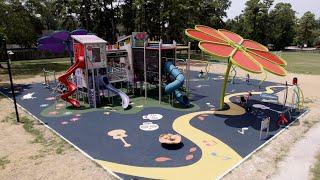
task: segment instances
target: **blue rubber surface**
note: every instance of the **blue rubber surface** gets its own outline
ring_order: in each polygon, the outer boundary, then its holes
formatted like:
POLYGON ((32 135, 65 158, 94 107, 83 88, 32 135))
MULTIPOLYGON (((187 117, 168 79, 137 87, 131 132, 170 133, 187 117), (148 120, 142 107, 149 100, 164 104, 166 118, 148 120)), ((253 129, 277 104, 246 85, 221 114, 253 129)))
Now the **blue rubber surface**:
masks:
MULTIPOLYGON (((198 149, 194 154, 194 159, 186 161, 186 157, 190 148, 197 147, 194 143, 182 136, 183 145, 175 149, 164 147, 158 142, 159 135, 163 133, 175 133, 171 126, 173 122, 177 117, 191 112, 176 111, 160 108, 145 108, 137 114, 126 115, 113 112, 106 116, 103 110, 81 114, 78 121, 70 123, 70 119, 76 116, 74 114, 62 117, 45 117, 40 114, 45 107, 39 107, 43 104, 51 104, 55 102, 46 100, 50 95, 49 89, 44 88, 42 84, 32 84, 28 85, 16 85, 15 87, 20 91, 17 95, 17 100, 19 104, 56 131, 88 154, 93 158, 118 163, 146 167, 172 167, 185 166, 196 162, 201 156, 202 152, 198 149), (152 123, 159 125, 159 129, 152 131, 143 131, 138 128, 144 122, 151 122, 148 120, 144 120, 142 116, 155 113, 164 115, 161 120, 152 121, 152 123), (107 132, 114 129, 125 129, 128 136, 124 139, 133 146, 129 148, 124 148, 121 140, 115 140, 108 136, 107 132), (159 163, 154 160, 158 157, 169 157, 173 160, 159 163), (22 97, 29 93, 34 93, 34 99, 23 100, 22 97), (68 120, 69 124, 62 124, 68 120)), ((202 120, 195 118, 191 121, 191 125, 219 139, 231 147, 243 157, 247 155, 264 143, 271 137, 278 133, 283 128, 276 126, 275 122, 279 115, 273 111, 265 110, 252 113, 248 113, 244 115, 231 117, 221 116, 209 116, 202 120), (260 121, 267 116, 271 116, 271 124, 269 136, 259 140, 260 121), (246 126, 249 129, 243 134, 238 133, 238 130, 246 126)), ((207 103, 218 107, 222 80, 221 76, 213 74, 210 76, 217 80, 205 80, 197 78, 197 73, 193 72, 191 75, 191 92, 190 101, 200 106, 200 110, 209 110, 211 107, 207 103)), ((253 91, 264 91, 264 87, 274 85, 276 83, 265 82, 261 90, 258 87, 259 81, 255 80, 251 80, 251 84, 247 85, 245 81, 237 79, 235 84, 228 83, 227 93, 232 93, 253 91)), ((286 108, 279 105, 259 102, 261 97, 257 95, 249 101, 249 105, 258 103, 266 105, 275 110, 282 110, 286 108)), ((9 89, 1 87, 0 91, 10 97, 9 89)), ((119 173, 122 178, 129 179, 133 177, 119 173)), ((290 119, 286 113, 286 116, 291 123, 295 118, 290 119)), ((275 93, 282 89, 277 87, 275 93)), ((236 97, 231 100, 237 102, 236 97)))

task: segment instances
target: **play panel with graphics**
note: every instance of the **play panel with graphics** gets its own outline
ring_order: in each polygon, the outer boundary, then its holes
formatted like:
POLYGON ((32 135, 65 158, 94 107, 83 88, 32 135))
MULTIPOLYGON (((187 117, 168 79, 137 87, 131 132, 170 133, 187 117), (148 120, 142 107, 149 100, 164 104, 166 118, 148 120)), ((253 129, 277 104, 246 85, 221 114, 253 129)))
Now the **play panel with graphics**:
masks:
MULTIPOLYGON (((179 102, 163 95, 161 104, 157 99, 153 99, 151 94, 157 94, 151 87, 148 91, 148 100, 144 96, 146 92, 123 90, 130 100, 128 107, 124 109, 121 105, 121 98, 119 94, 106 99, 104 103, 98 104, 96 108, 90 108, 90 102, 81 102, 80 107, 75 107, 65 101, 56 98, 54 93, 42 84, 15 85, 18 104, 66 139, 91 157, 103 167, 114 172, 123 179, 137 178, 166 179, 210 179, 217 178, 227 172, 256 149, 266 142, 302 114, 304 110, 295 108, 290 104, 283 105, 284 100, 276 95, 288 93, 294 87, 276 83, 266 82, 261 86, 257 80, 235 79, 233 83, 229 83, 226 92, 224 110, 217 110, 219 105, 220 93, 217 89, 221 89, 223 82, 223 76, 212 74, 205 78, 199 78, 199 72, 191 72, 190 77, 188 99, 189 107, 181 106, 179 102)), ((11 98, 10 89, 3 87, 0 91, 11 98)))

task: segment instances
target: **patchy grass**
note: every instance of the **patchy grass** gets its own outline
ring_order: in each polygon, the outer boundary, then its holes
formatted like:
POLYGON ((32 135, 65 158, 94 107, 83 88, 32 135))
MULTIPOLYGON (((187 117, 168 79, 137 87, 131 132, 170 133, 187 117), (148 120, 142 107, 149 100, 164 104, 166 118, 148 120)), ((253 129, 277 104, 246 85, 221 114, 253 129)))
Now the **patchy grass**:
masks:
POLYGON ((55 150, 56 154, 62 154, 64 149, 62 148, 64 147, 58 146, 60 147, 56 148, 56 152, 55 150))
POLYGON ((33 135, 34 137, 34 141, 33 139, 32 143, 39 143, 43 145, 44 147, 40 152, 40 153, 34 156, 30 157, 32 159, 37 159, 43 157, 47 154, 51 152, 55 152, 57 154, 63 154, 64 150, 68 147, 66 143, 55 135, 54 135, 51 137, 45 137, 44 132, 35 127, 35 121, 30 119, 29 118, 24 116, 24 117, 21 118, 21 122, 23 122, 23 127, 25 130, 27 132, 33 135))
POLYGON ((7 156, 3 156, 5 157, 0 157, 0 165, 1 169, 5 169, 6 165, 10 163, 10 160, 8 160, 7 156))
POLYGON ((10 113, 8 116, 4 117, 6 118, 1 119, 1 122, 7 122, 5 123, 10 122, 13 124, 17 124, 16 117, 16 116, 15 112, 10 113))
POLYGON ((320 154, 318 154, 316 158, 317 160, 317 161, 314 166, 311 170, 313 177, 312 179, 317 180, 319 180, 320 178, 320 154))
POLYGON ((46 140, 44 136, 43 132, 41 132, 38 128, 37 130, 34 126, 34 121, 25 116, 21 118, 21 122, 23 122, 23 127, 25 130, 27 132, 33 135, 36 138, 31 142, 36 143, 46 144, 47 141, 46 140))
MULTIPOLYGON (((288 64, 285 68, 290 72, 302 74, 307 74, 320 75, 320 53, 299 52, 272 52, 275 54, 281 57, 285 60, 286 60, 288 64)), ((204 60, 205 60, 221 62, 226 62, 226 60, 222 59, 213 58, 207 54, 201 55, 201 51, 196 53, 192 53, 191 55, 191 59, 195 59, 200 60, 203 56, 204 60)), ((180 55, 178 55, 178 58, 182 58, 184 59, 188 57, 184 54, 180 55)))

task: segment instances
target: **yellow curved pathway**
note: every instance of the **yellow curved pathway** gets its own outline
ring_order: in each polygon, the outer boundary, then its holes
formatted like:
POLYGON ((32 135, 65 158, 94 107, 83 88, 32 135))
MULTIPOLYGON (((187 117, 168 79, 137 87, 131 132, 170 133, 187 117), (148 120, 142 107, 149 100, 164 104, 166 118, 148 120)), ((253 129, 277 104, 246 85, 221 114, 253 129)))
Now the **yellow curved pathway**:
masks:
MULTIPOLYGON (((174 120, 173 125, 173 130, 187 138, 198 146, 202 152, 201 158, 196 162, 190 165, 179 167, 141 167, 121 164, 100 160, 95 161, 105 168, 116 172, 136 176, 158 179, 181 179, 185 180, 190 179, 214 179, 221 175, 226 171, 232 167, 242 159, 242 157, 236 153, 233 149, 218 139, 190 125, 190 121, 195 117, 199 115, 208 114, 231 115, 229 116, 241 115, 245 113, 245 111, 242 107, 235 104, 230 101, 231 97, 243 95, 247 94, 249 92, 243 92, 239 93, 231 94, 225 97, 225 101, 229 108, 228 110, 220 111, 204 111, 191 113, 181 116, 174 120), (202 141, 208 141, 215 142, 213 146, 208 146, 202 141), (210 155, 215 152, 216 156, 210 155)), ((273 93, 272 87, 284 87, 282 86, 268 86, 264 92, 252 92, 252 94, 273 93)))

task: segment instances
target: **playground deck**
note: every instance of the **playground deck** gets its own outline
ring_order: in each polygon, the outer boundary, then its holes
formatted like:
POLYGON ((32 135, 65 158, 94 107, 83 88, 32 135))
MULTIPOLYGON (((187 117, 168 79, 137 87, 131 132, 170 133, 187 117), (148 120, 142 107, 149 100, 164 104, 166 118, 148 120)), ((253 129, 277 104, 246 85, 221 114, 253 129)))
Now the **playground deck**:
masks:
MULTIPOLYGON (((170 105, 166 103, 158 104, 158 101, 150 98, 146 101, 141 97, 131 98, 131 106, 128 110, 124 110, 119 106, 108 105, 94 109, 83 106, 76 110, 63 101, 56 102, 48 89, 44 88, 42 84, 16 85, 15 89, 18 93, 17 98, 19 105, 86 154, 103 167, 114 172, 120 177, 126 179, 134 178, 171 179, 208 179, 217 178, 223 175, 284 128, 277 126, 276 122, 279 116, 278 112, 285 111, 288 107, 271 103, 261 102, 260 93, 274 94, 284 89, 284 85, 267 82, 259 89, 257 80, 251 80, 249 84, 240 79, 236 79, 235 84, 228 83, 226 102, 229 109, 222 111, 215 111, 213 107, 218 107, 223 76, 211 74, 210 79, 197 79, 197 73, 192 72, 190 86, 191 91, 190 98, 193 107, 188 109, 170 105), (161 145, 157 138, 164 133, 177 133, 182 135, 182 143, 174 146, 161 145), (238 103, 239 96, 247 95, 249 91, 254 95, 248 103, 251 108, 251 112, 246 112, 238 103), (271 118, 270 127, 268 136, 264 131, 261 141, 259 138, 261 122, 266 116, 271 118), (257 109, 250 106, 254 104, 262 104, 270 109, 257 109), (110 133, 114 130, 119 130, 114 134, 110 133)), ((291 113, 291 119, 286 112, 286 116, 290 123, 297 119, 303 112, 291 113)), ((10 97, 10 92, 8 88, 0 88, 1 92, 10 97)))

